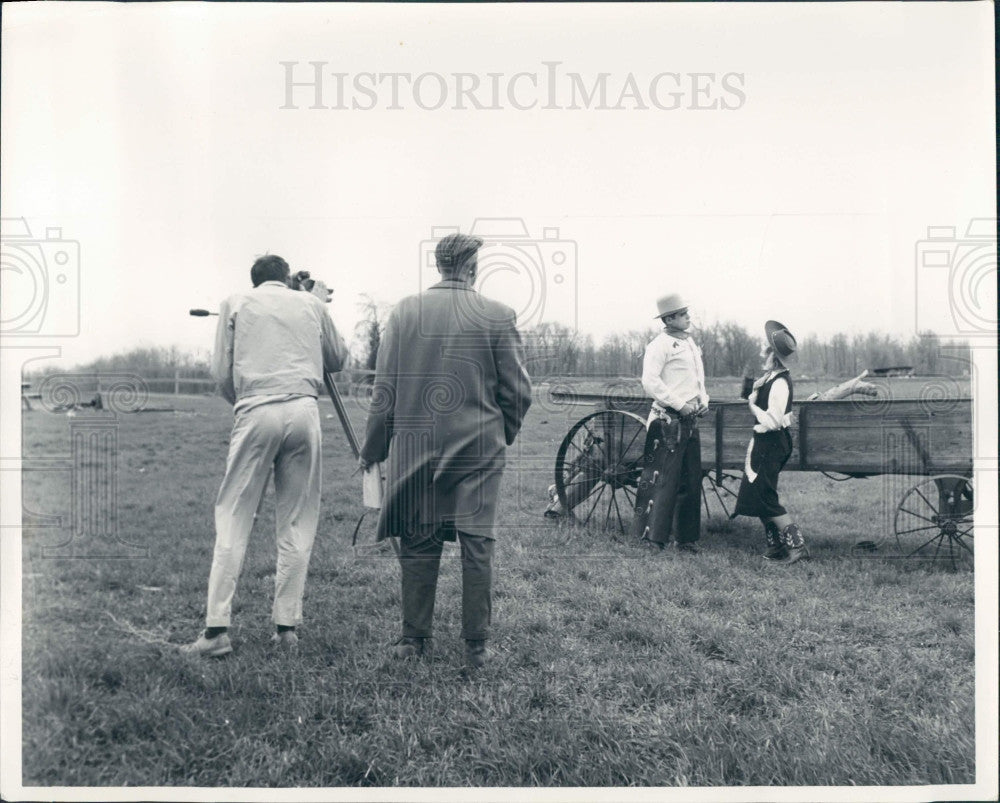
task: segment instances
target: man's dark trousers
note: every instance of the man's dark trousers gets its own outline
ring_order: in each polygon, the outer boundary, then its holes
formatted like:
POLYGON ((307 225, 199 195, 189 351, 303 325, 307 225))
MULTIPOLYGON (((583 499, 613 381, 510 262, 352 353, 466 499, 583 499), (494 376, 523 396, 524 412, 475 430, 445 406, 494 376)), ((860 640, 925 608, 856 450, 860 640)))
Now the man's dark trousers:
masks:
POLYGON ((678 544, 696 542, 700 536, 701 489, 702 477, 700 439, 695 418, 690 418, 667 425, 657 419, 651 422, 647 439, 647 451, 652 443, 659 443, 644 471, 642 479, 653 486, 648 493, 649 503, 637 498, 636 525, 640 536, 660 544, 668 543, 672 532, 678 544))
MULTIPOLYGON (((440 560, 443 547, 442 531, 417 543, 401 538, 400 553, 402 592, 403 637, 411 638, 427 638, 432 636, 432 622, 440 560)), ((491 591, 492 581, 492 561, 494 542, 492 538, 456 531, 461 550, 462 574, 462 638, 469 640, 486 640, 489 636, 492 605, 491 591)))

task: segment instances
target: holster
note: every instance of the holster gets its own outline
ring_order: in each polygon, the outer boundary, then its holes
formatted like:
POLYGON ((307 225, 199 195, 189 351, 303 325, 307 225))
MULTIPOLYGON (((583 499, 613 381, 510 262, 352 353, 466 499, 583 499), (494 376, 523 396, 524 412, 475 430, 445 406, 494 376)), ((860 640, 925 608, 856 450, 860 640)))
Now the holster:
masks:
POLYGON ((670 531, 673 515, 673 505, 654 504, 658 489, 662 488, 667 476, 667 469, 671 459, 679 447, 685 429, 680 420, 668 414, 661 414, 650 423, 647 433, 642 461, 642 472, 638 484, 633 523, 633 534, 638 538, 651 538, 652 534, 670 531))

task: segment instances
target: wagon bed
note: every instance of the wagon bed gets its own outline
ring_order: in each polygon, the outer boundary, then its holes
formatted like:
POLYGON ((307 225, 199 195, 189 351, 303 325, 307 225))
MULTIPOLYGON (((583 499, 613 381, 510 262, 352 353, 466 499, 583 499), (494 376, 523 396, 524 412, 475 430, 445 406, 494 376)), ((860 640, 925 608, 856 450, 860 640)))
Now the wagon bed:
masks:
MULTIPOLYGON (((912 399, 870 398, 829 401, 800 401, 793 403, 793 452, 784 469, 842 474, 841 479, 889 474, 926 476, 902 497, 894 519, 895 538, 903 554, 945 553, 954 560, 956 548, 971 553, 973 440, 972 402, 970 397, 912 399)), ((592 393, 552 390, 551 397, 554 402, 589 407, 591 411, 573 425, 560 446, 556 463, 556 489, 561 506, 572 518, 589 522, 598 510, 606 526, 613 524, 626 532, 630 518, 621 511, 631 511, 643 457, 644 433, 651 400, 644 395, 620 392, 592 393)), ((748 441, 755 421, 745 400, 713 401, 699 423, 705 485, 702 490, 707 508, 709 495, 714 494, 727 514, 746 457, 748 441)))

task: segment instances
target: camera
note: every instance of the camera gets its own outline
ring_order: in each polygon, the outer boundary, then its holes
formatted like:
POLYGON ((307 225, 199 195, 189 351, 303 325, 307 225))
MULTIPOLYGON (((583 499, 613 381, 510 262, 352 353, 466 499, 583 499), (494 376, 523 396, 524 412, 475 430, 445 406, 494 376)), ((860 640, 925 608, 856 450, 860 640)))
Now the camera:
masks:
POLYGON ((316 281, 310 277, 310 272, 306 270, 302 270, 291 275, 290 282, 291 289, 298 290, 312 291, 316 281))
POLYGON ((79 245, 77 241, 62 239, 62 228, 45 228, 45 238, 34 238, 25 218, 3 218, 0 222, 0 281, 2 285, 2 306, 0 310, 0 333, 6 335, 62 337, 75 336, 80 332, 79 258, 79 245))
MULTIPOLYGON (((541 239, 531 237, 523 218, 481 218, 474 221, 469 234, 482 238, 483 244, 478 252, 477 289, 486 297, 500 301, 515 309, 519 329, 525 329, 547 321, 558 322, 575 329, 577 325, 577 245, 575 241, 560 239, 558 228, 543 228, 541 239)), ((458 232, 458 227, 432 227, 431 238, 420 243, 420 290, 440 281, 436 265, 435 248, 441 237, 458 232)))
MULTIPOLYGON (((306 270, 301 270, 291 275, 289 279, 289 285, 291 289, 309 292, 313 292, 317 282, 318 281, 310 277, 310 272, 306 270)), ((332 299, 333 290, 327 287, 325 296, 321 297, 315 293, 314 294, 326 303, 330 303, 332 299)), ((321 288, 325 283, 320 282, 321 288)))
POLYGON ((996 338, 997 318, 997 219, 977 218, 969 221, 964 237, 956 236, 956 227, 928 227, 927 239, 916 242, 916 322, 918 331, 929 329, 946 336, 986 336, 996 338))

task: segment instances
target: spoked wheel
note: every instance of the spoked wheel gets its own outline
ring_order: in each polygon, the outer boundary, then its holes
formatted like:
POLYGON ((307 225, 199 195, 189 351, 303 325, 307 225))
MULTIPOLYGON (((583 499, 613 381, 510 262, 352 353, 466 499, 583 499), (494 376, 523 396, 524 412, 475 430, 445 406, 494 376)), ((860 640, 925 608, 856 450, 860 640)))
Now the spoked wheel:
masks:
POLYGON ((617 410, 602 410, 585 417, 573 425, 561 444, 557 453, 555 479, 557 496, 567 516, 581 525, 597 524, 604 529, 613 528, 624 534, 631 525, 646 436, 645 419, 633 413, 617 410))
POLYGON ((721 508, 721 511, 728 520, 734 508, 742 476, 741 472, 729 471, 723 471, 719 477, 714 471, 705 471, 703 475, 702 492, 703 503, 705 507, 706 516, 711 516, 713 509, 721 508))
POLYGON ((974 505, 973 482, 971 478, 954 475, 941 475, 925 479, 914 486, 904 495, 897 508, 894 520, 894 531, 899 549, 904 556, 950 559, 953 566, 961 560, 971 559, 973 555, 973 517, 974 505))

